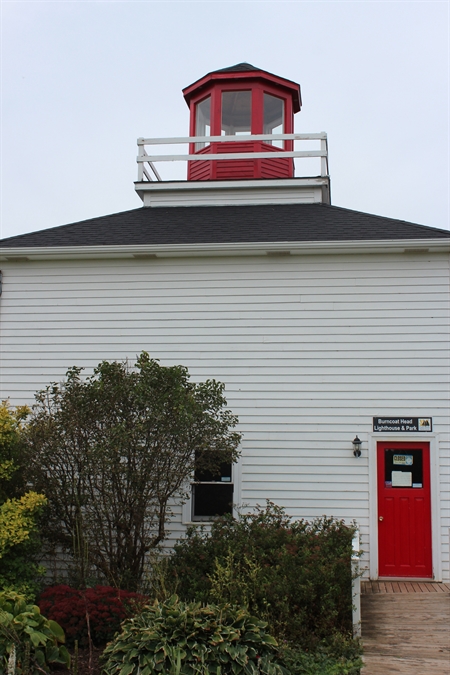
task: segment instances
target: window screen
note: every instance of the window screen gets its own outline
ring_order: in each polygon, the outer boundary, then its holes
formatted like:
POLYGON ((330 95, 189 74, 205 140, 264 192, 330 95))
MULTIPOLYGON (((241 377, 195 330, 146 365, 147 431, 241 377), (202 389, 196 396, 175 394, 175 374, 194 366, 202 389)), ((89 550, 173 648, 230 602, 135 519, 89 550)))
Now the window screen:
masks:
MULTIPOLYGON (((196 121, 195 134, 197 136, 211 136, 211 96, 196 104, 195 123, 196 121)), ((200 143, 196 143, 195 148, 196 151, 206 146, 205 141, 200 143)))
MULTIPOLYGON (((280 134, 284 133, 284 103, 283 99, 264 93, 264 113, 263 134, 280 134)), ((284 147, 284 141, 274 140, 276 141, 269 141, 268 143, 278 147, 284 147)))
POLYGON ((251 133, 251 91, 237 91, 233 92, 222 92, 222 108, 221 135, 228 135, 247 134, 251 133))

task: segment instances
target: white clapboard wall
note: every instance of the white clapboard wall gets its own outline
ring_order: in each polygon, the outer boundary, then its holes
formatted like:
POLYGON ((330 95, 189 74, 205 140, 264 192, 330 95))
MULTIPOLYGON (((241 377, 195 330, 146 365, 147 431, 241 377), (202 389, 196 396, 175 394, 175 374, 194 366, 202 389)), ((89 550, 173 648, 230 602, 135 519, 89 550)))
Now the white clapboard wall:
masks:
MULTIPOLYGON (((101 359, 133 359, 143 349, 163 365, 184 364, 196 381, 212 377, 224 382, 230 407, 239 416, 243 442, 236 492, 240 502, 250 508, 269 499, 285 507, 291 516, 310 518, 324 514, 357 521, 361 528, 364 566, 369 563, 369 486, 367 442, 360 460, 353 457, 351 441, 357 433, 364 442, 372 429, 372 416, 430 416, 439 438, 441 468, 440 501, 443 515, 449 503, 448 390, 448 257, 444 254, 403 254, 224 257, 3 262, 3 294, 1 300, 1 396, 16 404, 33 402, 33 392, 61 379, 71 365, 85 366, 88 374, 101 359)), ((440 517, 443 578, 449 579, 449 519, 440 517)), ((181 507, 174 516, 172 541, 182 533, 181 507)))

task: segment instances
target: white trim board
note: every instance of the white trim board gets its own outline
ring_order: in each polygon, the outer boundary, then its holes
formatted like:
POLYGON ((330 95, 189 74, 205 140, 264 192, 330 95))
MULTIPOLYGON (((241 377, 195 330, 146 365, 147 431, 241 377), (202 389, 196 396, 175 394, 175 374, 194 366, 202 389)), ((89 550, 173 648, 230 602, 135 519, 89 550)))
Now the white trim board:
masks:
POLYGON ((10 262, 25 264, 31 260, 98 259, 102 258, 111 259, 130 258, 147 256, 151 264, 152 258, 197 257, 261 256, 280 254, 301 255, 382 254, 397 254, 426 255, 434 253, 448 253, 450 249, 450 235, 448 239, 370 240, 303 242, 248 242, 217 244, 146 244, 124 245, 62 246, 35 247, 31 246, 0 247, 0 260, 10 262))
POLYGON ((189 181, 183 182, 177 181, 171 182, 147 181, 135 183, 135 188, 145 207, 170 207, 215 205, 213 206, 234 205, 282 204, 311 203, 330 203, 329 194, 329 177, 306 177, 289 179, 267 179, 227 181, 189 181))

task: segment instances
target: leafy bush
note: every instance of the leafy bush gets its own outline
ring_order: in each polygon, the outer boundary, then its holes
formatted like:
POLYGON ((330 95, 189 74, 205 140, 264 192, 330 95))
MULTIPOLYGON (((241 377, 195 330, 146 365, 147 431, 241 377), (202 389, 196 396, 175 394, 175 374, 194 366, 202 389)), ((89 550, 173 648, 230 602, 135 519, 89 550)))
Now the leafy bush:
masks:
POLYGON ((27 461, 27 478, 34 489, 44 492, 49 501, 44 536, 74 558, 84 587, 91 567, 110 584, 137 590, 149 551, 158 547, 165 538, 173 501, 182 498, 194 469, 223 461, 232 462, 237 459, 240 434, 233 430, 238 420, 227 407, 223 384, 213 380, 192 384, 187 368, 180 366, 163 367, 143 351, 132 367, 126 362, 101 362, 90 377, 84 378, 80 367, 70 368, 63 383, 50 385, 36 395, 36 401, 24 435, 23 451, 27 461))
POLYGON ((61 644, 65 642, 64 630, 54 621, 49 620, 40 614, 39 606, 27 604, 25 596, 10 591, 0 592, 0 672, 4 673, 10 670, 16 675, 32 675, 48 671, 50 665, 70 665, 70 657, 65 647, 61 644))
POLYGON ((11 407, 8 400, 0 401, 0 504, 7 500, 5 499, 16 497, 23 492, 24 484, 23 476, 21 471, 20 452, 20 442, 26 419, 30 413, 30 409, 26 406, 11 407))
POLYGON ((283 665, 287 668, 289 672, 298 675, 359 675, 361 669, 363 665, 362 661, 359 656, 361 650, 357 642, 352 650, 352 654, 343 655, 339 657, 334 656, 327 650, 321 649, 313 653, 305 652, 298 650, 283 648, 281 655, 283 665))
POLYGON ((35 595, 39 588, 39 579, 45 571, 36 561, 36 555, 40 549, 40 541, 36 522, 46 502, 45 496, 32 492, 28 492, 18 499, 9 499, 0 505, 0 588, 9 588, 34 599, 35 595))
POLYGON ((246 605, 250 612, 268 621, 271 633, 301 648, 314 649, 320 642, 338 632, 345 634, 351 633, 352 625, 351 567, 350 562, 354 529, 333 518, 322 517, 310 523, 303 521, 291 521, 282 508, 268 502, 266 508, 237 518, 223 517, 214 521, 209 533, 196 526, 188 530, 186 538, 178 542, 167 566, 168 584, 172 583, 182 600, 207 602, 220 601, 246 605))
POLYGON ((41 546, 37 523, 46 501, 44 495, 26 491, 21 468, 19 446, 25 420, 30 410, 24 406, 12 409, 6 400, 0 403, 0 587, 26 594, 30 598, 34 598, 39 586, 39 578, 45 570, 36 562, 41 546))
POLYGON ((65 585, 59 585, 46 588, 39 598, 39 605, 42 612, 59 623, 64 629, 68 643, 73 644, 77 639, 80 645, 88 645, 88 634, 87 615, 89 619, 89 626, 92 642, 97 645, 102 645, 112 638, 119 629, 122 621, 134 613, 138 607, 143 605, 145 599, 136 593, 117 589, 106 586, 98 586, 84 590, 78 590, 65 585))
POLYGON ((107 647, 104 653, 105 662, 104 669, 105 675, 150 675, 156 673, 179 675, 189 675, 214 673, 214 675, 256 675, 260 673, 271 675, 281 675, 286 672, 277 662, 277 642, 265 631, 266 623, 251 616, 247 610, 225 605, 220 606, 210 605, 202 606, 198 603, 183 604, 175 595, 163 603, 156 601, 154 605, 146 608, 141 614, 123 624, 121 633, 107 647))

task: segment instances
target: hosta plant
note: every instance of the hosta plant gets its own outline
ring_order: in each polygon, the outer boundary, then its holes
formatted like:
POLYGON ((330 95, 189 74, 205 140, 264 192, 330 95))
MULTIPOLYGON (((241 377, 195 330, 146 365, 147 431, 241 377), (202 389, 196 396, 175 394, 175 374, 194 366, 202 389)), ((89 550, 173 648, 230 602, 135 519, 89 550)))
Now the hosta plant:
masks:
POLYGON ((169 600, 146 607, 139 615, 123 623, 121 632, 107 647, 104 653, 104 674, 109 675, 151 675, 155 674, 174 675, 260 675, 286 675, 287 671, 277 661, 277 641, 266 632, 266 623, 250 615, 247 610, 229 605, 202 605, 198 603, 183 603, 174 595, 169 600))
POLYGON ((70 666, 70 656, 67 650, 63 645, 65 638, 63 630, 55 621, 49 620, 40 614, 40 610, 36 605, 28 604, 24 596, 12 591, 0 592, 0 673, 12 672, 16 675, 36 675, 48 672, 51 665, 70 666))

